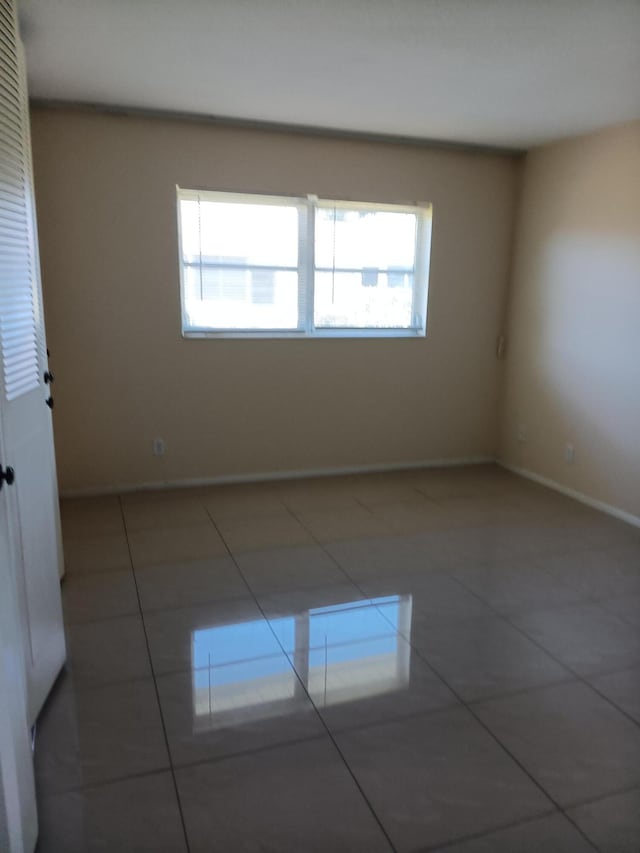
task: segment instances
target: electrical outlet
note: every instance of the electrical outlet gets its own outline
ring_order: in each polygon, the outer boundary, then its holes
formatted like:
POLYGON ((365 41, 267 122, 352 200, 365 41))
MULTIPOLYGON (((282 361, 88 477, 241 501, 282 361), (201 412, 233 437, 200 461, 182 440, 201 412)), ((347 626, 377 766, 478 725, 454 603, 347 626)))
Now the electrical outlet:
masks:
POLYGON ((154 456, 159 457, 164 456, 166 448, 165 444, 164 439, 158 437, 153 440, 152 445, 152 451, 154 456))
POLYGON ((519 424, 517 430, 517 441, 523 443, 527 441, 527 426, 524 424, 519 424))
POLYGON ((565 461, 567 465, 573 465, 574 461, 575 454, 574 447, 571 443, 566 443, 565 447, 564 454, 565 461))

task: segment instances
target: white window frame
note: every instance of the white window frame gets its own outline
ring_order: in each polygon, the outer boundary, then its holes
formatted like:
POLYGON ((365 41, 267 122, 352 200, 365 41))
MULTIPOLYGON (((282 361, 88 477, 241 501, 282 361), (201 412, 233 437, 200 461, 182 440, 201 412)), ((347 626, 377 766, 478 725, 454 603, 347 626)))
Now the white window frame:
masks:
POLYGON ((325 199, 312 195, 301 197, 238 193, 188 189, 177 186, 177 215, 182 337, 189 338, 371 338, 425 337, 427 329, 427 311, 432 219, 432 206, 427 203, 406 205, 325 199), (198 199, 225 202, 295 206, 298 210, 298 329, 236 329, 205 327, 194 327, 188 324, 185 303, 185 283, 181 228, 180 201, 198 199), (314 322, 315 240, 315 210, 325 207, 352 210, 385 211, 417 215, 412 314, 413 321, 411 327, 316 327, 314 322))

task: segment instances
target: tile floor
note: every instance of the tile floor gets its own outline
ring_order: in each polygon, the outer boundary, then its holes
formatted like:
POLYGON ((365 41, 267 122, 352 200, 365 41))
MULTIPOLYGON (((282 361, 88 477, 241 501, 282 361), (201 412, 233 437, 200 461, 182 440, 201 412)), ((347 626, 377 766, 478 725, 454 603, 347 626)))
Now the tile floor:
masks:
POLYGON ((111 851, 368 851, 636 851, 640 850, 640 531, 491 466, 135 494, 62 503, 67 574, 62 587, 70 658, 38 722, 36 768, 41 820, 40 853, 111 851))

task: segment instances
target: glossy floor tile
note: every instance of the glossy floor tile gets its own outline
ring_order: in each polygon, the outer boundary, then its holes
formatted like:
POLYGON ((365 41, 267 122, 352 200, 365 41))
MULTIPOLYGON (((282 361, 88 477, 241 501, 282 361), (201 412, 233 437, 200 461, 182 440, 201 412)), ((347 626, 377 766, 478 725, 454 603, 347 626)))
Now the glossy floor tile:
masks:
POLYGON ((515 558, 480 565, 474 564, 459 567, 451 573, 463 585, 498 612, 507 613, 555 606, 582 601, 587 596, 552 576, 538 565, 535 558, 515 558))
POLYGON ((39 853, 147 851, 394 851, 398 853, 509 851, 640 851, 640 616, 640 531, 490 465, 458 469, 413 471, 153 492, 63 502, 62 515, 67 568, 63 596, 69 659, 37 724, 35 756, 41 831, 39 853))
POLYGON ((328 543, 326 549, 348 576, 355 581, 396 576, 413 572, 417 573, 426 572, 433 567, 424 552, 402 538, 394 536, 384 539, 373 539, 351 540, 328 543))
POLYGON ((480 703, 474 707, 475 712, 490 730, 522 764, 557 803, 565 806, 600 797, 635 785, 640 786, 640 728, 589 687, 579 681, 480 703))
POLYGON ((242 553, 237 556, 237 564, 251 590, 256 595, 304 587, 317 587, 342 582, 347 579, 345 574, 327 552, 319 546, 309 546, 271 549, 242 553))
POLYGON ((383 853, 392 849, 334 745, 327 737, 320 740, 262 751, 250 755, 177 770, 176 775, 179 794, 192 853, 208 853, 212 850, 270 850, 286 853, 337 851, 348 853, 359 850, 383 853))
POLYGON ((191 606, 233 598, 247 596, 248 589, 236 565, 230 557, 224 556, 191 561, 143 566, 135 569, 135 577, 143 613, 160 610, 191 606))
POLYGON ((572 677, 571 673, 514 628, 497 617, 489 616, 450 624, 431 625, 421 621, 413 628, 411 641, 420 654, 464 701, 473 701, 481 698, 568 680, 572 677))
POLYGON ((207 558, 226 555, 227 550, 220 536, 211 523, 178 527, 161 527, 128 532, 128 539, 134 568, 140 568, 147 565, 162 564, 184 561, 199 560, 207 558))
POLYGON ((589 678, 589 683, 602 695, 640 724, 640 666, 630 669, 589 678))
POLYGON ((187 849, 173 779, 168 771, 95 787, 88 787, 72 792, 42 797, 39 806, 40 838, 36 853, 186 853, 187 849))
POLYGON ((65 571, 69 574, 124 570, 131 568, 131 561, 127 538, 124 533, 84 537, 77 537, 67 536, 63 528, 65 571))
POLYGON ((68 625, 66 630, 67 646, 67 667, 72 673, 77 684, 84 686, 92 686, 147 677, 151 677, 151 672, 144 628, 140 614, 68 625))
POLYGON ((559 813, 547 817, 541 818, 491 833, 469 841, 441 848, 435 853, 542 853, 546 851, 557 853, 593 853, 594 847, 568 819, 559 813))
POLYGON ((216 521, 219 530, 230 550, 235 554, 250 551, 259 551, 271 548, 276 548, 300 545, 313 545, 313 538, 303 525, 287 511, 283 509, 277 513, 261 515, 249 514, 241 516, 226 517, 220 518, 216 521))
POLYGON ((565 583, 573 586, 578 590, 595 598, 612 597, 619 595, 640 593, 640 557, 634 552, 627 554, 610 547, 549 556, 542 561, 543 568, 565 583))
POLYGON ((640 627, 624 621, 596 604, 580 604, 516 615, 511 621, 542 647, 577 674, 587 676, 630 667, 640 663, 640 627))
POLYGON ((69 575, 62 584, 62 598, 65 620, 68 623, 93 621, 127 615, 138 615, 139 606, 133 572, 129 569, 124 571, 69 575))
POLYGON ((278 640, 295 668, 298 678, 330 731, 361 726, 458 704, 455 696, 427 664, 416 653, 397 628, 409 625, 411 620, 411 596, 388 596, 378 599, 362 598, 356 588, 343 585, 261 599, 261 605, 278 640))
POLYGON ((142 497, 140 500, 123 505, 123 515, 127 531, 130 532, 153 528, 189 526, 207 524, 210 520, 205 507, 199 500, 178 496, 173 499, 159 501, 152 498, 146 501, 142 497))
POLYGON ((640 847, 640 788, 599 800, 570 810, 569 815, 585 834, 602 853, 636 853, 640 847))
POLYGON ((70 538, 93 538, 102 536, 121 535, 125 532, 123 516, 121 506, 117 496, 109 496, 89 499, 63 500, 60 508, 62 525, 66 536, 70 538))
POLYGON ((288 659, 283 653, 255 660, 225 663, 219 666, 159 677, 157 683, 161 709, 166 729, 172 761, 177 766, 249 752, 275 745, 323 736, 327 732, 288 659), (229 669, 233 669, 234 682, 229 679, 229 669))
POLYGON ((78 689, 69 676, 57 687, 52 699, 39 720, 37 734, 38 746, 35 765, 38 790, 43 793, 59 792, 169 767, 169 761, 155 688, 152 679, 122 683, 105 687, 78 689))
POLYGON ((410 628, 411 636, 406 639, 416 637, 421 630, 440 624, 448 624, 495 615, 487 605, 453 578, 441 572, 428 572, 421 575, 401 576, 388 575, 382 579, 358 581, 358 585, 369 597, 378 597, 395 594, 410 594, 412 599, 412 618, 410 628))
POLYGON ((336 735, 337 742, 365 795, 371 803, 398 851, 409 851, 450 841, 548 811, 552 803, 466 709, 454 709, 336 735))
POLYGON ((599 601, 600 605, 610 612, 635 625, 640 626, 640 595, 627 595, 623 596, 608 599, 602 599, 599 601))
POLYGON ((392 532, 383 519, 376 518, 372 512, 361 506, 346 509, 327 509, 319 511, 300 513, 296 516, 317 541, 325 543, 334 541, 354 539, 374 538, 392 532))
POLYGON ((189 670, 206 666, 216 665, 237 653, 241 659, 253 657, 257 654, 268 656, 282 654, 282 649, 254 599, 244 598, 202 606, 155 612, 146 614, 144 621, 153 668, 156 675, 189 670))

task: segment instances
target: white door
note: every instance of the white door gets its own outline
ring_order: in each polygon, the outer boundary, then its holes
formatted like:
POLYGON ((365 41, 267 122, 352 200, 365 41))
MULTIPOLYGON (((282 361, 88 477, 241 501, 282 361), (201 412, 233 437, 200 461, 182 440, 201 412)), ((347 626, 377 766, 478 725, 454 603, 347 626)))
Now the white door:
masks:
POLYGON ((2 2, 0 9, 0 267, 0 423, 5 457, 0 461, 4 467, 11 466, 15 473, 13 485, 5 484, 3 504, 6 509, 24 647, 28 720, 33 723, 65 659, 65 647, 59 582, 60 556, 59 524, 51 413, 46 403, 51 386, 44 384, 47 362, 38 261, 26 87, 14 2, 2 2))
MULTIPOLYGON (((15 582, 12 571, 12 555, 10 549, 8 525, 7 488, 0 490, 0 852, 21 853, 34 850, 38 829, 32 758, 27 721, 23 650, 16 597, 15 582)), ((0 456, 4 454, 0 436, 0 456)))

